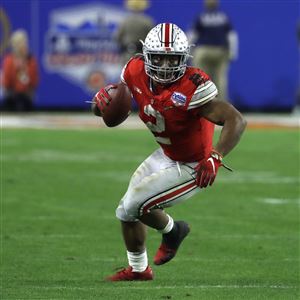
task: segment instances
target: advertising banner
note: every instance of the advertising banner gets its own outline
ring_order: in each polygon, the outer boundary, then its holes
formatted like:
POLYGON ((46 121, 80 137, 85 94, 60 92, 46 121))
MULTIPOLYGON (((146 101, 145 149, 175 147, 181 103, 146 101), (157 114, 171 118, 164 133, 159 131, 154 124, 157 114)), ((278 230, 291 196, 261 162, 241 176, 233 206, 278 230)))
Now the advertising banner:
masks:
MULTIPOLYGON (((8 52, 9 33, 19 28, 23 28, 28 32, 31 51, 36 57, 39 63, 40 81, 36 95, 35 105, 37 109, 61 109, 76 110, 89 109, 89 105, 84 101, 90 100, 96 90, 108 83, 118 82, 122 67, 119 47, 115 39, 116 31, 121 23, 130 13, 124 7, 123 0, 105 0, 94 2, 79 0, 72 1, 4 0, 1 5, 1 54, 8 52)), ((293 1, 272 1, 272 6, 266 1, 221 1, 221 7, 230 17, 239 38, 239 58, 231 63, 228 75, 229 89, 229 101, 242 111, 290 111, 295 107, 299 90, 299 40, 297 36, 298 16, 298 4, 293 1)), ((201 1, 159 1, 153 0, 150 7, 146 12, 157 22, 173 22, 187 32, 191 29, 192 23, 203 8, 201 1)))

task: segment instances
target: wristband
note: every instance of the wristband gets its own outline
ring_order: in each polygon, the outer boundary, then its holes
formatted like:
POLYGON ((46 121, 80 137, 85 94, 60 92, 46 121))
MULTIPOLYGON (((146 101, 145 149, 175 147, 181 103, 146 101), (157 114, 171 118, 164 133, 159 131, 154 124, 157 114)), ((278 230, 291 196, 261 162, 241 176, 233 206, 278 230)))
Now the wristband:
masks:
POLYGON ((220 162, 222 162, 223 158, 223 157, 219 152, 214 149, 211 151, 211 152, 210 156, 214 158, 220 162))

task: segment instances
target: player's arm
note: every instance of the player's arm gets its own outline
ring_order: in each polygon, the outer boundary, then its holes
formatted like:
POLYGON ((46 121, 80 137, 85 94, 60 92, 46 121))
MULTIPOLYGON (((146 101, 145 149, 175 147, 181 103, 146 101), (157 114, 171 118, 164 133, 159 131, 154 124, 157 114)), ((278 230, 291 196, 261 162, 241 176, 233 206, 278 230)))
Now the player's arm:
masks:
POLYGON ((223 166, 230 170, 232 170, 222 163, 223 156, 224 156, 232 150, 238 142, 246 126, 246 122, 242 115, 231 105, 227 102, 214 99, 201 106, 197 113, 198 117, 202 117, 218 125, 223 126, 218 142, 208 157, 206 157, 200 161, 195 167, 196 173, 196 183, 201 189, 213 184, 220 166, 223 166))
POLYGON ((236 146, 239 141, 242 134, 246 127, 246 121, 239 111, 227 102, 215 99, 214 99, 203 105, 199 111, 199 117, 202 117, 208 120, 217 125, 223 126, 219 139, 214 149, 223 156, 227 154, 236 146))
POLYGON ((222 163, 223 156, 229 153, 237 144, 246 126, 246 122, 242 115, 230 104, 228 102, 217 100, 216 98, 218 91, 216 86, 204 72, 198 72, 191 76, 190 78, 197 87, 191 99, 188 103, 187 110, 193 111, 197 117, 206 119, 213 123, 223 127, 217 144, 208 156, 199 161, 195 168, 196 172, 196 183, 201 189, 213 184, 220 166, 223 166, 230 169, 222 163))

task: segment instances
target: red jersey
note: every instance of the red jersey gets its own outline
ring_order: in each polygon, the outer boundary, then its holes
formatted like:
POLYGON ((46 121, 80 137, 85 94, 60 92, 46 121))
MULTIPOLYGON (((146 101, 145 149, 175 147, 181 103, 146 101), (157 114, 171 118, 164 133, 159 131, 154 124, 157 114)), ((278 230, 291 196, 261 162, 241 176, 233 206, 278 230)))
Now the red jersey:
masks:
POLYGON ((144 70, 144 62, 142 58, 132 58, 124 68, 121 77, 122 81, 127 85, 138 105, 140 118, 152 132, 166 155, 173 160, 184 162, 191 162, 198 161, 209 155, 212 148, 212 144, 214 129, 214 124, 203 118, 199 118, 196 113, 201 109, 201 106, 214 98, 217 94, 217 90, 214 84, 210 80, 209 76, 199 69, 191 67, 187 67, 184 76, 167 87, 162 88, 154 92, 151 87, 151 81, 144 70))

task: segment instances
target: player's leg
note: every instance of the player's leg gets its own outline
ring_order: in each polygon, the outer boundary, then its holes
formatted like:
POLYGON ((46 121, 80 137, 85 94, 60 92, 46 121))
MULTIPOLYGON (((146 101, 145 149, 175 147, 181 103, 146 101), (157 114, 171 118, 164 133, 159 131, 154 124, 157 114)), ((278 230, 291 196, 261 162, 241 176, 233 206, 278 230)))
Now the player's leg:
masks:
POLYGON ((157 230, 163 230, 167 225, 169 221, 169 217, 168 216, 163 210, 159 209, 155 209, 151 211, 150 212, 139 217, 139 220, 148 226, 157 230))
POLYGON ((125 245, 127 250, 131 252, 138 252, 140 253, 145 251, 145 243, 147 232, 147 226, 141 222, 140 221, 134 222, 127 222, 121 221, 122 233, 125 245))
POLYGON ((146 237, 147 231, 147 227, 145 224, 149 223, 148 226, 159 229, 163 229, 167 224, 169 220, 166 214, 160 210, 156 210, 145 215, 145 221, 143 224, 141 221, 127 222, 121 221, 122 233, 126 247, 127 251, 127 256, 130 268, 128 268, 108 278, 108 280, 113 281, 118 281, 131 279, 132 280, 149 280, 153 278, 152 270, 148 265, 148 259, 145 244, 146 237), (154 215, 151 218, 150 215, 154 215))
POLYGON ((147 169, 151 168, 151 172, 146 172, 147 175, 137 180, 133 180, 130 185, 127 192, 120 205, 127 215, 135 217, 147 225, 159 231, 162 235, 162 244, 155 258, 155 264, 161 264, 165 263, 174 257, 182 241, 189 232, 189 228, 188 224, 182 221, 175 221, 161 209, 172 206, 190 197, 199 190, 196 185, 193 176, 193 166, 184 165, 175 162, 166 157, 161 150, 153 155, 155 161, 146 160, 137 171, 140 175, 143 168, 147 169))
POLYGON ((162 234, 162 239, 160 247, 158 249, 154 258, 154 263, 157 265, 161 265, 166 263, 175 257, 180 245, 184 239, 190 231, 189 225, 183 221, 174 221, 172 217, 166 214, 163 210, 159 209, 155 209, 139 218, 145 224, 155 229, 162 234))
MULTIPOLYGON (((127 253, 130 269, 123 270, 119 275, 117 274, 109 278, 109 280, 149 280, 151 271, 148 266, 143 272, 142 270, 148 262, 146 253, 145 242, 146 235, 142 224, 139 219, 145 224, 160 231, 165 236, 176 236, 180 233, 180 243, 187 234, 189 229, 182 231, 173 220, 170 216, 166 215, 160 208, 171 206, 189 197, 196 188, 195 182, 191 174, 191 168, 186 168, 182 167, 182 173, 181 175, 175 162, 166 157, 160 149, 152 154, 149 158, 144 161, 134 174, 131 179, 127 192, 121 201, 116 212, 117 217, 122 221, 123 235, 127 249, 127 253), (136 276, 138 272, 142 276, 136 276)), ((179 244, 175 250, 173 247, 173 258, 178 248, 179 244)), ((185 230, 187 225, 183 224, 185 230)), ((179 242, 177 237, 176 242, 179 242)))
POLYGON ((209 74, 212 71, 210 59, 210 49, 209 49, 205 46, 199 46, 194 50, 193 59, 193 66, 194 66, 203 70, 211 76, 211 74, 209 74))
POLYGON ((155 209, 140 217, 140 221, 134 222, 121 222, 124 241, 127 249, 127 255, 129 264, 134 272, 143 272, 148 266, 148 259, 145 245, 146 235, 146 228, 145 224, 155 229, 162 234, 162 242, 156 255, 154 261, 155 264, 160 265, 166 263, 174 257, 182 241, 188 234, 190 230, 188 224, 182 221, 175 221, 161 209, 155 209))
MULTIPOLYGON (((142 251, 145 247, 144 243, 146 238, 146 225, 139 221, 139 218, 135 215, 129 215, 125 208, 125 201, 129 202, 131 197, 130 195, 132 190, 136 190, 136 188, 140 183, 143 179, 153 174, 159 170, 160 152, 156 151, 146 159, 137 169, 131 178, 128 190, 122 199, 116 211, 116 215, 119 220, 121 220, 123 237, 127 248, 130 251, 142 251)), ((167 217, 163 216, 161 221, 159 220, 156 221, 159 226, 164 227, 168 221, 167 217), (159 225, 160 221, 163 224, 159 225)))
POLYGON ((228 101, 228 87, 227 89, 228 83, 228 63, 229 65, 228 56, 228 51, 224 50, 223 50, 217 70, 217 79, 218 83, 219 95, 220 99, 223 100, 228 101))
POLYGON ((152 271, 148 264, 148 258, 145 243, 147 230, 147 226, 141 222, 139 220, 136 216, 129 215, 125 209, 124 204, 125 200, 128 199, 128 193, 139 184, 141 180, 155 172, 158 167, 156 163, 158 160, 157 150, 141 164, 132 176, 127 192, 122 199, 116 211, 117 218, 121 221, 122 233, 126 248, 129 267, 107 278, 107 280, 114 281, 137 280, 149 280, 153 279, 152 271))
POLYGON ((106 280, 111 281, 121 281, 144 280, 152 280, 153 276, 152 269, 148 265, 148 260, 147 253, 145 245, 146 235, 146 225, 139 221, 121 221, 122 233, 124 241, 126 246, 128 263, 129 263, 129 267, 125 268, 113 275, 106 278, 106 280))

